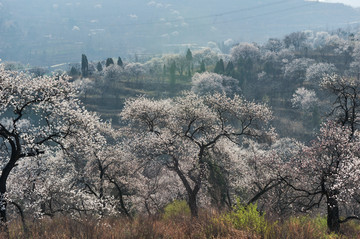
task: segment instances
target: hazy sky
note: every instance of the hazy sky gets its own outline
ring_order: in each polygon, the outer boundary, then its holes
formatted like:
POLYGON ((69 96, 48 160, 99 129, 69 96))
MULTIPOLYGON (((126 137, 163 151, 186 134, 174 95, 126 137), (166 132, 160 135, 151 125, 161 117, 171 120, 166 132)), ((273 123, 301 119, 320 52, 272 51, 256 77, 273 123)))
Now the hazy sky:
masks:
POLYGON ((360 7, 360 0, 319 0, 322 2, 329 2, 338 3, 342 3, 353 6, 354 7, 360 7))

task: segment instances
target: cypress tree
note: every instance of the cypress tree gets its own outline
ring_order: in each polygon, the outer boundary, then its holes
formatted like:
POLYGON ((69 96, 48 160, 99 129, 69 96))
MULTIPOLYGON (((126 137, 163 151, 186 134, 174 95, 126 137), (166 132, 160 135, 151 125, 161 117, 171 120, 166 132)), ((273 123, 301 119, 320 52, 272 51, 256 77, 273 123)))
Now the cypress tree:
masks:
POLYGON ((105 66, 106 64, 106 68, 107 67, 114 64, 114 62, 112 58, 107 58, 106 62, 105 66))
POLYGON ((83 77, 87 77, 88 73, 88 62, 87 58, 85 54, 82 54, 81 69, 82 75, 83 77))
POLYGON ((79 75, 79 71, 73 66, 72 66, 69 73, 70 76, 78 76, 79 75))
POLYGON ((191 63, 192 59, 193 59, 191 50, 189 49, 188 49, 186 54, 186 58, 188 69, 188 76, 191 77, 191 63))
POLYGON ((225 74, 229 76, 233 76, 234 75, 234 71, 235 69, 233 64, 232 61, 229 61, 227 65, 225 70, 225 74))
POLYGON ((206 71, 205 63, 203 59, 201 62, 200 69, 200 73, 202 73, 206 71))
POLYGON ((224 63, 222 59, 220 59, 216 64, 214 71, 215 73, 220 74, 224 74, 225 70, 224 63))
POLYGON ((121 58, 122 57, 118 57, 117 64, 118 66, 123 67, 123 62, 121 58))
POLYGON ((190 62, 191 60, 192 62, 193 56, 192 58, 192 53, 190 49, 188 49, 186 55, 186 60, 190 62))
POLYGON ((97 69, 99 72, 103 70, 103 68, 101 62, 98 62, 97 67, 97 69))
POLYGON ((170 84, 174 85, 176 81, 175 77, 176 69, 176 64, 174 60, 171 64, 169 71, 170 75, 170 84))

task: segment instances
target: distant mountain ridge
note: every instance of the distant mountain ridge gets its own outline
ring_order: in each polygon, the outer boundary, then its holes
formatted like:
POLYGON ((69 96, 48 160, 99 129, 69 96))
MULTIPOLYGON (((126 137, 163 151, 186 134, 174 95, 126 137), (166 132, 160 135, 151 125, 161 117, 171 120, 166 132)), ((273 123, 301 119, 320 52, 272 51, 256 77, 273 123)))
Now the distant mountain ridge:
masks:
POLYGON ((145 53, 162 53, 175 50, 183 51, 181 44, 193 44, 197 46, 206 45, 208 41, 221 42, 230 38, 236 41, 250 41, 261 42, 271 37, 280 37, 291 32, 308 29, 317 30, 331 30, 341 27, 352 27, 360 21, 360 10, 341 4, 333 4, 300 0, 221 0, 184 0, 180 1, 170 0, 142 0, 122 1, 110 0, 104 1, 86 0, 79 0, 72 2, 65 0, 50 1, 46 0, 19 1, 0 0, 0 58, 38 65, 49 65, 65 62, 79 61, 81 54, 86 53, 90 59, 102 59, 112 56, 126 56, 145 53))

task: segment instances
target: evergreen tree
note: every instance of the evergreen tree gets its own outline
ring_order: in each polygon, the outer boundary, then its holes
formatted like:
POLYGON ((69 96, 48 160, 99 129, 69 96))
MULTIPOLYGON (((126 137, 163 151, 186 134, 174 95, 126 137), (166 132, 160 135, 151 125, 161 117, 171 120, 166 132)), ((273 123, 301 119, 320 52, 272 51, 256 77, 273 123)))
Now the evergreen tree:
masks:
POLYGON ((87 77, 88 75, 88 62, 87 58, 85 54, 82 54, 81 69, 82 75, 83 77, 87 77))
POLYGON ((193 57, 192 58, 192 53, 190 49, 188 49, 186 55, 186 60, 190 62, 192 61, 193 57))
POLYGON ((166 65, 164 63, 163 68, 163 75, 166 76, 166 65))
POLYGON ((169 67, 170 79, 170 84, 174 85, 176 81, 175 77, 176 69, 176 64, 174 60, 171 64, 170 69, 169 67))
POLYGON ((106 68, 107 67, 114 64, 114 62, 112 58, 107 58, 106 62, 105 66, 106 64, 106 68))
POLYGON ((190 79, 192 76, 191 70, 189 69, 187 74, 190 79))
POLYGON ((103 69, 101 62, 98 62, 97 67, 97 71, 101 72, 103 69))
POLYGON ((206 71, 205 63, 203 59, 201 62, 200 69, 200 73, 202 73, 206 71))
POLYGON ((232 61, 229 61, 227 65, 225 70, 225 74, 228 76, 233 76, 234 74, 235 69, 233 64, 232 61))
POLYGON ((123 67, 123 62, 121 58, 122 57, 118 57, 117 64, 118 66, 123 67))
POLYGON ((192 53, 190 49, 188 49, 186 55, 186 61, 188 69, 188 76, 191 77, 191 64, 193 57, 192 58, 192 53))
POLYGON ((73 76, 78 76, 79 75, 79 71, 75 68, 77 67, 72 66, 70 70, 69 75, 75 77, 73 76))
POLYGON ((224 74, 225 70, 224 63, 222 59, 220 59, 216 64, 214 71, 214 73, 220 74, 224 74))

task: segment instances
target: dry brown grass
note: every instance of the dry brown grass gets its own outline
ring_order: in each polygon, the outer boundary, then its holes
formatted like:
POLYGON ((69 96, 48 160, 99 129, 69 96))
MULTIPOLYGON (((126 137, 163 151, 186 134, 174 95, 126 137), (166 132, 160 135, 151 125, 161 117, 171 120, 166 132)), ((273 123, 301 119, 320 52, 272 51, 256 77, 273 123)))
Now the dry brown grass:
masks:
POLYGON ((43 219, 32 222, 28 222, 28 233, 25 234, 20 221, 14 221, 9 224, 9 236, 4 233, 0 238, 18 238, 65 239, 69 238, 90 239, 178 239, 206 239, 210 238, 241 239, 256 239, 260 238, 279 239, 308 239, 317 238, 331 239, 360 238, 360 231, 359 224, 355 223, 350 223, 342 226, 343 235, 331 235, 327 234, 326 229, 321 223, 311 219, 290 219, 281 224, 278 223, 272 224, 271 228, 264 234, 260 235, 253 232, 237 230, 227 223, 222 220, 220 215, 215 213, 203 213, 196 220, 186 216, 181 216, 167 220, 157 217, 138 217, 132 220, 124 218, 109 218, 97 220, 93 218, 87 219, 77 220, 65 217, 59 217, 52 219, 43 219))
POLYGON ((28 233, 25 234, 20 221, 15 221, 9 224, 9 232, 10 238, 34 238, 65 239, 69 238, 90 239, 94 238, 109 239, 142 239, 153 238, 159 239, 163 238, 170 239, 175 239, 196 238, 200 239, 215 238, 257 238, 256 236, 252 236, 248 233, 234 229, 229 225, 217 220, 218 215, 211 214, 201 214, 196 220, 189 217, 172 218, 171 220, 166 220, 153 217, 138 217, 133 220, 129 220, 124 218, 110 218, 97 220, 93 219, 87 219, 77 220, 64 217, 60 217, 52 219, 42 219, 32 223, 28 223, 28 233))

